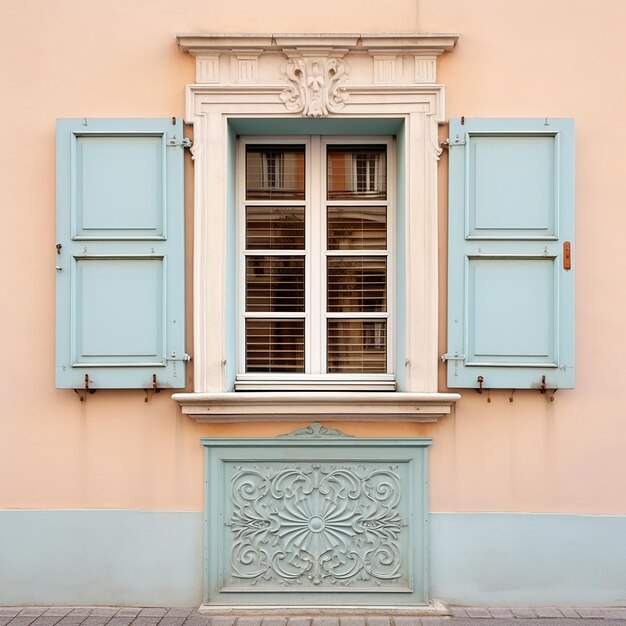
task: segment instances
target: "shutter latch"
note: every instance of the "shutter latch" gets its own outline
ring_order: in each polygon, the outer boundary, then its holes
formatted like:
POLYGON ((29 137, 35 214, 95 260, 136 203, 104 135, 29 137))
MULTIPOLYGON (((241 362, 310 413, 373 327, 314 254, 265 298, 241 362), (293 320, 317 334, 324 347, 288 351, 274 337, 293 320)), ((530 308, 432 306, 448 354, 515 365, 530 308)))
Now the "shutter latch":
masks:
POLYGON ((170 357, 166 357, 166 361, 177 361, 188 362, 192 360, 192 358, 189 354, 185 353, 180 357, 176 357, 175 353, 170 357))
POLYGON ((441 361, 445 363, 447 361, 453 361, 457 360, 462 361, 466 359, 465 355, 459 355, 456 351, 453 355, 449 353, 446 353, 441 356, 441 361))
POLYGON ((179 140, 174 136, 173 138, 167 141, 167 146, 174 147, 192 148, 192 141, 188 138, 184 137, 179 140))

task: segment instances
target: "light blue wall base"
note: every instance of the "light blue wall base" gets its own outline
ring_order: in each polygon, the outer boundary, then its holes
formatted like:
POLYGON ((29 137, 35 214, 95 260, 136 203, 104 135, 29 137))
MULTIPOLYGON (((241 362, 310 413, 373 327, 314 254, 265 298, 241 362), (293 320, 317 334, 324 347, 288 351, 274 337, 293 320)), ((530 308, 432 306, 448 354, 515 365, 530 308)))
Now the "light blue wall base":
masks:
POLYGON ((626 516, 598 516, 550 514, 499 513, 431 513, 431 596, 451 604, 502 606, 626 606, 626 516))
MULTIPOLYGON (((202 601, 203 513, 107 510, 53 511, 0 511, 0 605, 95 605, 198 606, 202 601)), ((431 597, 453 604, 526 606, 551 605, 567 606, 626 605, 626 516, 599 516, 509 513, 432 513, 430 517, 430 565, 431 597)))
POLYGON ((0 605, 89 605, 198 606, 202 601, 203 564, 202 537, 203 515, 198 512, 171 512, 104 510, 77 510, 43 511, 17 510, 0 512, 0 605))

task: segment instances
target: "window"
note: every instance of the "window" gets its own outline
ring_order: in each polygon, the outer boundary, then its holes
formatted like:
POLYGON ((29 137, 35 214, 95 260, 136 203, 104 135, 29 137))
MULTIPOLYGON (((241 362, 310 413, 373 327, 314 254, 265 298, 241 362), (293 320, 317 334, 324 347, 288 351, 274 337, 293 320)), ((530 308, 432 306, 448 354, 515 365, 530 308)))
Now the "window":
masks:
POLYGON ((238 152, 239 261, 239 356, 237 389, 284 388, 286 381, 295 389, 327 388, 350 389, 370 381, 378 389, 393 389, 392 357, 393 249, 394 220, 391 139, 344 139, 314 136, 301 139, 242 138, 238 152))
MULTIPOLYGON (((184 412, 200 422, 312 419, 432 421, 449 412, 458 395, 438 392, 439 342, 437 167, 440 154, 438 124, 445 122, 445 87, 436 81, 437 57, 455 46, 455 35, 273 35, 190 35, 178 36, 179 46, 196 57, 196 82, 187 86, 187 118, 194 126, 193 164, 194 170, 193 393, 175 394, 184 412), (328 205, 342 206, 343 200, 329 200, 321 191, 326 184, 326 145, 386 146, 387 199, 381 200, 375 196, 378 163, 360 169, 358 191, 369 190, 369 206, 387 206, 386 311, 351 318, 372 322, 363 333, 363 352, 367 357, 385 346, 387 369, 382 373, 327 373, 327 321, 332 315, 320 305, 327 297, 326 257, 333 249, 321 247, 328 205), (270 320, 266 328, 286 318, 304 324, 303 371, 246 371, 245 323, 253 314, 245 311, 245 256, 264 256, 262 248, 246 251, 246 206, 266 207, 303 206, 305 213, 305 248, 286 249, 282 255, 304 257, 304 312, 255 313, 257 320, 270 320), (305 201, 245 199, 246 146, 304 146, 305 201), (259 63, 246 62, 253 47, 259 63), (309 279, 316 276, 317 288, 309 279), (333 393, 348 389, 354 393, 333 393)), ((275 157, 269 168, 258 165, 258 187, 266 193, 280 189, 292 157, 275 157)), ((356 255, 371 257, 369 249, 351 251, 356 255)), ((278 334, 270 327, 265 337, 278 334)))

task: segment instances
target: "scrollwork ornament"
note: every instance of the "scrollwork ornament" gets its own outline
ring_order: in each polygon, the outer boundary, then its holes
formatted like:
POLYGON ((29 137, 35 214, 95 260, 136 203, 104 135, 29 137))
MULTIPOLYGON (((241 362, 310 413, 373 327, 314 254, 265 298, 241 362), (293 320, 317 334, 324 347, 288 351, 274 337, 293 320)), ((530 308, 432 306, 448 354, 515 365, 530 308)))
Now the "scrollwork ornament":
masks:
POLYGON ((349 96, 346 89, 342 84, 346 79, 350 69, 341 59, 333 58, 320 58, 302 59, 290 59, 283 74, 290 85, 279 95, 288 110, 301 113, 305 116, 314 118, 326 116, 330 113, 338 113, 345 105, 349 96))
POLYGON ((315 588, 329 585, 372 587, 388 583, 402 577, 403 561, 400 541, 407 536, 407 524, 400 513, 401 482, 397 466, 377 464, 343 465, 328 463, 304 463, 289 465, 271 463, 265 466, 247 465, 236 467, 230 481, 231 516, 227 524, 231 531, 230 574, 233 579, 247 580, 251 584, 273 588, 293 584, 315 588))

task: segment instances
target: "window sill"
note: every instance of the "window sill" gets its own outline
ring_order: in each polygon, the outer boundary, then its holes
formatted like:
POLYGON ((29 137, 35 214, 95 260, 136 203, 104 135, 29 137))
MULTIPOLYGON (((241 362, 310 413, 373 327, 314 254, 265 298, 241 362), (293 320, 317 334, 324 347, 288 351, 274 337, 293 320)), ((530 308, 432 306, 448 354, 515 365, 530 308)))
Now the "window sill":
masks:
POLYGON ((328 421, 378 421, 433 422, 450 413, 452 405, 462 396, 455 393, 360 392, 273 392, 190 393, 176 393, 171 396, 182 406, 182 412, 201 423, 247 422, 266 421, 290 421, 313 418, 328 421))

